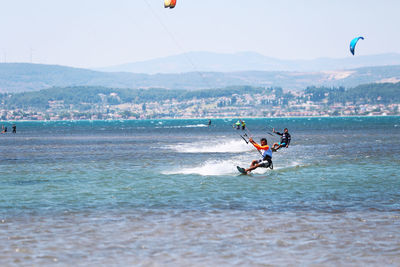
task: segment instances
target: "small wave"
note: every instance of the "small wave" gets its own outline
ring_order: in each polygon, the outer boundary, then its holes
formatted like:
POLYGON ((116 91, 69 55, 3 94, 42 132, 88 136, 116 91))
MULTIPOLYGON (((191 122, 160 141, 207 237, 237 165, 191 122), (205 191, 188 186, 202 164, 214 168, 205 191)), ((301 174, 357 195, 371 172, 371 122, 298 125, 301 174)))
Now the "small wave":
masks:
POLYGON ((172 126, 156 127, 155 128, 171 129, 180 128, 204 128, 209 126, 205 124, 197 124, 195 125, 188 125, 172 126))
POLYGON ((288 172, 294 172, 307 168, 313 168, 320 165, 319 163, 306 163, 294 161, 295 162, 291 162, 288 164, 279 164, 279 166, 275 165, 274 166, 274 174, 282 174, 288 172))
POLYGON ((252 146, 248 145, 243 141, 237 140, 227 140, 229 141, 215 143, 211 141, 207 142, 201 142, 186 144, 180 144, 172 146, 169 146, 166 148, 174 150, 181 153, 235 153, 248 152, 252 150, 252 146))
POLYGON ((279 166, 274 166, 274 170, 281 170, 279 171, 287 170, 295 168, 303 167, 306 166, 301 163, 302 162, 293 161, 288 164, 279 166))

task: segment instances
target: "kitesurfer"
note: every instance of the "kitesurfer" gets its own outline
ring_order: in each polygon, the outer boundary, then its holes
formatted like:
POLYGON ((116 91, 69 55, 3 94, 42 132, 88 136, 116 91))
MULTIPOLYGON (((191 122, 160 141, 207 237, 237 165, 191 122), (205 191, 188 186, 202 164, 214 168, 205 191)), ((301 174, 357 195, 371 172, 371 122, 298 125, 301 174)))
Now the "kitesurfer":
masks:
POLYGON ((281 148, 284 147, 288 148, 289 145, 291 140, 291 136, 289 133, 287 128, 285 128, 283 133, 277 132, 273 128, 273 133, 274 133, 281 136, 280 143, 274 143, 271 150, 276 151, 281 148))
POLYGON ((272 157, 272 152, 269 146, 268 147, 267 139, 263 137, 260 141, 260 144, 258 144, 251 138, 250 137, 249 141, 256 149, 260 151, 260 153, 262 156, 262 158, 258 160, 253 160, 249 168, 243 171, 247 173, 251 171, 260 167, 267 168, 273 168, 272 157))
POLYGON ((240 130, 240 128, 241 124, 239 120, 234 124, 234 128, 236 125, 236 129, 239 130, 240 130))
POLYGON ((246 129, 246 125, 245 121, 242 120, 241 123, 242 130, 245 130, 246 129))

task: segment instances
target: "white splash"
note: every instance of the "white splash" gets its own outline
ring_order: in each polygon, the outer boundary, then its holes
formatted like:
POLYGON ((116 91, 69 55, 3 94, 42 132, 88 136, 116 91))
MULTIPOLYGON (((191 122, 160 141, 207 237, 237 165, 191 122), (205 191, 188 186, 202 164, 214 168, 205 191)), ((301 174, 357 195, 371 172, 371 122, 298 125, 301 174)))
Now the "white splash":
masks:
MULTIPOLYGON (((229 160, 219 160, 207 161, 197 166, 190 167, 186 167, 169 171, 161 173, 166 175, 179 174, 195 174, 205 176, 211 176, 234 175, 240 175, 236 167, 240 163, 242 167, 248 167, 249 163, 244 163, 238 160, 231 159, 229 160)), ((264 168, 260 168, 252 172, 258 174, 263 174, 269 171, 269 169, 264 168)))

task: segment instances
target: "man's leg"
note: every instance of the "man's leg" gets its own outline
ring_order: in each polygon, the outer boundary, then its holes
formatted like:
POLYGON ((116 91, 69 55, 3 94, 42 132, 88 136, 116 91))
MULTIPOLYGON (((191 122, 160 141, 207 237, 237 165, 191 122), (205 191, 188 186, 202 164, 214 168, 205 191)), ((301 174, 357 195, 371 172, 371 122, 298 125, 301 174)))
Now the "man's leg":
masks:
POLYGON ((255 169, 259 167, 259 164, 260 160, 253 160, 249 168, 244 170, 247 172, 248 172, 255 169))
POLYGON ((277 149, 275 150, 277 150, 281 148, 286 146, 286 143, 280 143, 277 149))
POLYGON ((247 169, 245 169, 246 172, 250 172, 255 169, 256 169, 260 166, 257 162, 257 164, 253 165, 247 169))
POLYGON ((259 161, 257 160, 253 160, 250 166, 251 167, 256 166, 254 165, 258 164, 259 161))

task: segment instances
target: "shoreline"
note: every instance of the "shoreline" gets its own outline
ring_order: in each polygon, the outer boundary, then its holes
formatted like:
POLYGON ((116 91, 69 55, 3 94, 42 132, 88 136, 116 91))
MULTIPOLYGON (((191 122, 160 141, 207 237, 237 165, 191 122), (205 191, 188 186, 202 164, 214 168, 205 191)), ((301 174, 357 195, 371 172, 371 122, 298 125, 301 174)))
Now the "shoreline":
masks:
POLYGON ((90 120, 86 119, 78 120, 10 120, 6 121, 0 120, 0 123, 8 123, 29 122, 87 122, 110 121, 143 121, 166 120, 209 120, 207 119, 221 120, 232 119, 230 120, 241 119, 296 119, 319 118, 379 118, 384 117, 388 118, 393 117, 400 117, 400 115, 376 115, 372 116, 366 115, 356 115, 352 116, 301 116, 279 117, 243 117, 239 116, 235 117, 209 117, 201 118, 197 117, 191 118, 168 118, 146 119, 117 119, 95 120, 90 120))

